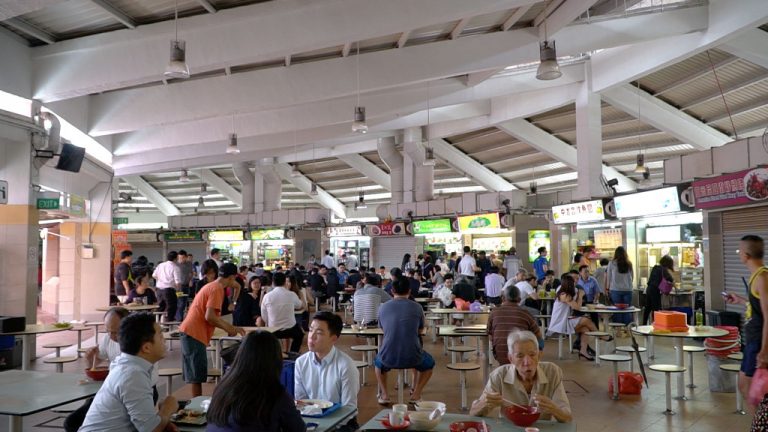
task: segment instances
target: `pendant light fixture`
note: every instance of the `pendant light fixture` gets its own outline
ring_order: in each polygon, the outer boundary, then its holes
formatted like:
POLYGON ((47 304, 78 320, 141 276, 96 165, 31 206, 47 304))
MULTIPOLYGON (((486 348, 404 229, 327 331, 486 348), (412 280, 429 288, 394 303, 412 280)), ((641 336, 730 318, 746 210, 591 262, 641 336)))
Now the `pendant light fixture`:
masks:
POLYGON ((198 201, 198 208, 201 208, 205 206, 204 196, 199 196, 198 201))
POLYGON ((188 174, 188 170, 186 169, 182 169, 181 172, 181 174, 179 178, 179 182, 183 183, 187 183, 190 182, 190 178, 188 174))
POLYGON ((360 77, 359 58, 360 52, 359 41, 357 42, 356 65, 357 87, 357 102, 354 111, 354 117, 352 125, 352 132, 364 134, 368 132, 368 127, 366 121, 366 112, 365 107, 360 105, 360 77))
POLYGON ((232 119, 232 132, 229 136, 229 143, 226 149, 226 153, 231 154, 239 154, 240 152, 238 145, 238 137, 235 131, 235 114, 233 114, 232 119))
POLYGON ((186 62, 186 45, 184 40, 178 40, 178 0, 175 3, 175 17, 174 21, 175 31, 175 38, 170 43, 170 61, 166 68, 164 75, 166 78, 173 79, 186 79, 190 77, 190 74, 188 66, 186 62))
POLYGON ((208 194, 207 185, 203 183, 204 184, 201 184, 200 192, 200 196, 203 197, 207 196, 208 194))
POLYGON ((634 168, 634 172, 640 174, 646 173, 645 172, 649 169, 645 166, 644 161, 644 156, 642 153, 638 153, 636 160, 636 167, 634 168))
POLYGON ((545 38, 540 44, 540 64, 537 70, 536 78, 540 80, 553 80, 561 77, 562 75, 557 59, 555 40, 549 41, 547 39, 546 21, 544 22, 545 32, 545 38))
POLYGON ((434 166, 436 162, 434 155, 434 149, 429 145, 429 141, 428 137, 430 122, 430 84, 428 81, 427 90, 427 123, 425 131, 422 135, 422 144, 425 150, 425 158, 423 164, 425 166, 434 166))
POLYGON ((365 202, 365 197, 364 192, 362 189, 359 193, 358 201, 355 206, 356 209, 365 209, 367 208, 367 204, 365 202))

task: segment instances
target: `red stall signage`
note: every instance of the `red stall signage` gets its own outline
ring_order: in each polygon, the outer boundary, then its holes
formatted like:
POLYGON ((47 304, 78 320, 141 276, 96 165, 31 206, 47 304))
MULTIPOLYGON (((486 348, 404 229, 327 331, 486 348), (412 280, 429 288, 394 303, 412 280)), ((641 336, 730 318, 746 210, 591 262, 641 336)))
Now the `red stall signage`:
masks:
POLYGON ((768 168, 757 168, 711 178, 694 181, 693 186, 696 208, 704 209, 733 206, 768 200, 768 168))

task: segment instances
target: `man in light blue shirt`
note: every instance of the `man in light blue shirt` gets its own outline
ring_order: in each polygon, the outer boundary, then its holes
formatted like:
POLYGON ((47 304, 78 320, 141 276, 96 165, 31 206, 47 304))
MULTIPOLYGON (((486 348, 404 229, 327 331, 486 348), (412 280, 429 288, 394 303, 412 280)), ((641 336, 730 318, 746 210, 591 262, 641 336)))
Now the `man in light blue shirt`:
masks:
MULTIPOLYGON (((335 344, 340 336, 343 325, 341 318, 329 312, 323 311, 314 314, 309 330, 307 342, 309 351, 298 358, 295 363, 294 384, 295 399, 322 399, 357 409, 357 398, 359 387, 359 376, 353 361, 347 354, 335 348, 335 344)), ((348 423, 336 430, 345 431, 353 431, 359 429, 355 415, 348 423)))
POLYGON ((158 410, 153 404, 152 375, 154 364, 165 356, 165 346, 161 329, 151 314, 132 314, 120 322, 119 340, 122 353, 111 366, 109 375, 93 400, 80 431, 85 432, 116 431, 163 432, 170 425, 173 431, 177 429, 169 423, 170 415, 176 411, 178 404, 174 396, 168 396, 160 405, 158 410))
POLYGON ((585 300, 589 303, 593 303, 598 300, 598 296, 600 292, 600 286, 598 282, 594 277, 590 276, 589 268, 586 264, 579 267, 579 277, 576 283, 582 286, 585 292, 585 300))

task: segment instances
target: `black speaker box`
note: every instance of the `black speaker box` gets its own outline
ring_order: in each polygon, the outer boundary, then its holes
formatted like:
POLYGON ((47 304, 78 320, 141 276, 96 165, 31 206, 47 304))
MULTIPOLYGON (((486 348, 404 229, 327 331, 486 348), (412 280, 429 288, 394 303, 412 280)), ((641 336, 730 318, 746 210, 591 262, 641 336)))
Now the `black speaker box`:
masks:
POLYGON ((0 316, 0 333, 10 333, 21 332, 25 330, 26 324, 26 317, 20 317, 0 316))

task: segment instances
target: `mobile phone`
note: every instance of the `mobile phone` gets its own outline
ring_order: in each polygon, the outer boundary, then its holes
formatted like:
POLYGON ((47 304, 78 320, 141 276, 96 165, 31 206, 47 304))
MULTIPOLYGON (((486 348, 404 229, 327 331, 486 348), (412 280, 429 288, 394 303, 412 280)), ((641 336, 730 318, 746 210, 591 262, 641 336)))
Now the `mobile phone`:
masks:
POLYGON ((723 296, 725 298, 729 298, 730 296, 730 294, 725 291, 723 291, 722 293, 721 291, 721 296, 723 296))

